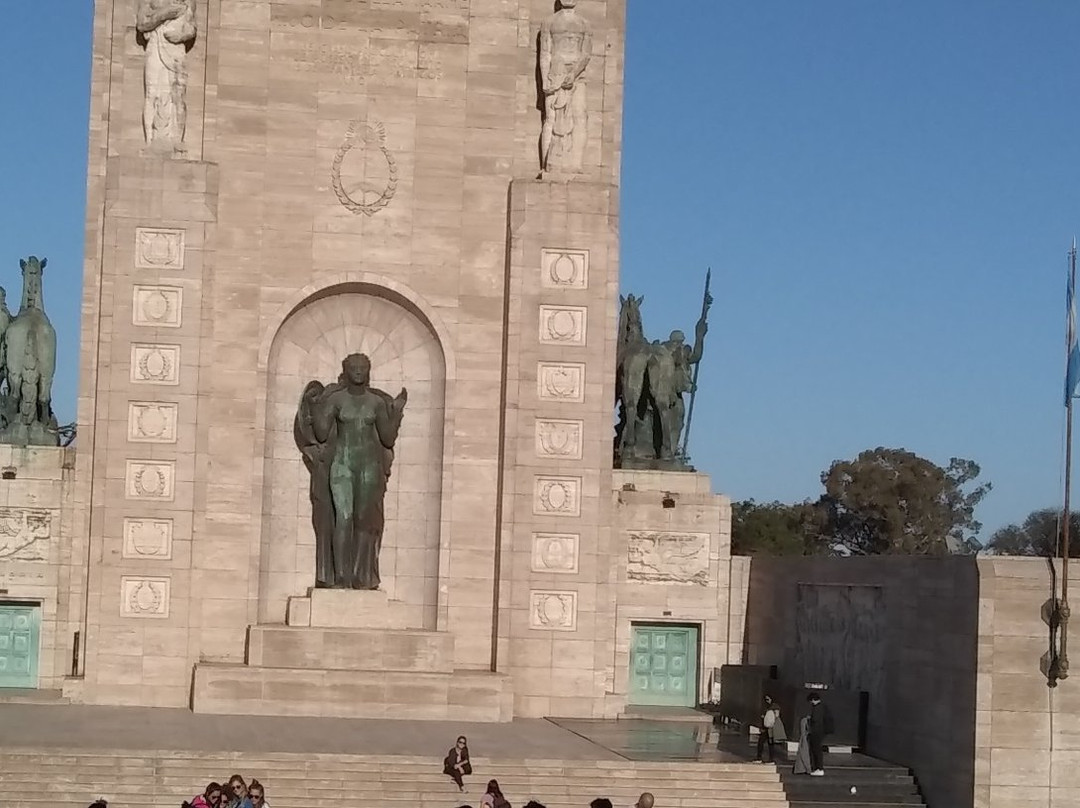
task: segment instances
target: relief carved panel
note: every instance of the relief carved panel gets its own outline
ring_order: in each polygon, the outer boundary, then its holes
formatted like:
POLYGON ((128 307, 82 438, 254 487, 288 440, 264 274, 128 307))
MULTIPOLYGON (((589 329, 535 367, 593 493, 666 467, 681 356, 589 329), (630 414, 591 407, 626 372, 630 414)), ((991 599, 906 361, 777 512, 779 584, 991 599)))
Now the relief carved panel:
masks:
POLYGON ((583 421, 577 420, 537 419, 535 425, 535 449, 537 457, 548 459, 582 460, 583 421))
POLYGON ((181 326, 182 308, 182 289, 177 287, 161 286, 135 285, 133 295, 133 304, 132 321, 135 326, 143 326, 176 328, 181 326))
POLYGON ((169 560, 172 556, 173 521, 169 519, 147 518, 129 518, 124 519, 122 557, 132 559, 169 560))
POLYGON ((583 403, 585 396, 585 364, 579 363, 539 362, 537 367, 538 389, 538 399, 545 401, 552 401, 568 403, 583 403))
POLYGON ((581 507, 581 487, 582 481, 580 477, 568 477, 536 476, 534 483, 534 513, 538 515, 567 516, 580 517, 581 507))
POLYGON ((530 628, 540 630, 563 631, 576 631, 577 591, 543 591, 535 590, 530 592, 530 628))
POLYGON ((542 305, 539 308, 539 339, 540 343, 568 346, 584 346, 586 342, 587 320, 587 311, 586 307, 542 305))
POLYGON ((170 579, 166 577, 133 577, 123 576, 121 580, 121 614, 126 617, 163 619, 169 617, 170 601, 170 579))
POLYGON ((37 561, 48 561, 48 541, 51 537, 52 515, 49 511, 40 509, 9 507, 0 507, 0 560, 37 561))
POLYGON ((146 344, 133 344, 131 352, 131 366, 130 379, 131 383, 179 385, 180 346, 176 345, 146 344))
POLYGON ((183 269, 185 256, 185 231, 180 229, 158 228, 136 228, 135 267, 139 269, 170 271, 183 269))
POLYGON ((176 443, 177 436, 178 404, 169 402, 140 402, 134 401, 129 403, 128 428, 128 440, 134 442, 157 443, 176 443))
POLYGON ((589 252, 582 250, 562 250, 544 249, 542 253, 541 266, 541 287, 551 289, 572 289, 583 290, 588 288, 589 252))
POLYGON ((171 461, 150 461, 128 460, 126 466, 125 489, 127 499, 140 500, 173 501, 175 495, 175 463, 171 461))
POLYGON ((655 532, 634 531, 629 534, 627 576, 630 581, 661 583, 694 584, 704 586, 709 585, 710 537, 707 533, 655 532))
POLYGON ((556 574, 577 574, 579 565, 578 561, 580 538, 579 534, 559 533, 535 533, 533 537, 531 568, 533 572, 556 574))

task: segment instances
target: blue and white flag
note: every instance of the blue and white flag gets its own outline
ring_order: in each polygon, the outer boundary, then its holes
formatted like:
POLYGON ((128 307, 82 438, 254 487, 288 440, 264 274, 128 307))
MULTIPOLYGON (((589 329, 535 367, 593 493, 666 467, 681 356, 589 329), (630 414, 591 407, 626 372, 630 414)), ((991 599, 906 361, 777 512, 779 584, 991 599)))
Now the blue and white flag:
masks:
MULTIPOLYGON (((1067 288, 1067 365, 1064 402, 1066 407, 1070 407, 1071 399, 1075 396, 1077 386, 1080 381, 1080 347, 1078 343, 1076 325, 1075 271, 1071 266, 1067 288)), ((1076 259, 1074 254, 1072 260, 1076 259)))

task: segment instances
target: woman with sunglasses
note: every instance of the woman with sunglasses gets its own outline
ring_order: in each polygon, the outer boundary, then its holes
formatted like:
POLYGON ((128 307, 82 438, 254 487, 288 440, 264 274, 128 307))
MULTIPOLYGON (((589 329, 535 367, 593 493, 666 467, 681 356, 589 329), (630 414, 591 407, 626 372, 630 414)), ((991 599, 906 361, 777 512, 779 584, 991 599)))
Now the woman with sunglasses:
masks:
POLYGON ((226 794, 227 800, 226 804, 228 808, 252 808, 252 804, 248 796, 248 789, 243 777, 239 774, 235 774, 230 778, 226 794))
POLYGON ((466 736, 459 736, 454 747, 449 752, 444 760, 444 773, 452 778, 457 785, 460 792, 467 792, 463 780, 463 776, 472 774, 472 768, 470 762, 466 736))
POLYGON ((261 783, 254 778, 249 785, 248 790, 248 796, 250 800, 252 808, 270 808, 270 804, 265 799, 265 790, 261 783))

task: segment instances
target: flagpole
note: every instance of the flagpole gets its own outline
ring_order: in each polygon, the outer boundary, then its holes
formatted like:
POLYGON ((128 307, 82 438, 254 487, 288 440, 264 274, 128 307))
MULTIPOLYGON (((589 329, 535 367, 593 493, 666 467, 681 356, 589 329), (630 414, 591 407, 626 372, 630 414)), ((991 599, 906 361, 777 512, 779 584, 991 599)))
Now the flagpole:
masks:
MULTIPOLYGON (((1061 551, 1062 555, 1062 597, 1058 609, 1060 638, 1059 645, 1058 676, 1061 680, 1067 678, 1069 665, 1067 649, 1068 641, 1068 623, 1070 615, 1070 608, 1068 603, 1071 511, 1070 507, 1072 463, 1073 392, 1070 388, 1067 392, 1066 405, 1067 412, 1066 425, 1065 481, 1061 551)), ((1073 297, 1068 314, 1068 353, 1067 362, 1071 361, 1071 354, 1076 337, 1074 316, 1075 298, 1073 297)), ((1075 296, 1077 251, 1075 237, 1069 255, 1069 288, 1075 296)))

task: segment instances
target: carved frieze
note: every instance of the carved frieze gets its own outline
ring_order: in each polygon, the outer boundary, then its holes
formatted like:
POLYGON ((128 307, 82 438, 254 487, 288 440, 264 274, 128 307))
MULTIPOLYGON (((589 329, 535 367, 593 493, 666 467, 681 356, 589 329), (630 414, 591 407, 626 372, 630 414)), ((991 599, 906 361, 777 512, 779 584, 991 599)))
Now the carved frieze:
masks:
POLYGON ((571 591, 532 590, 530 594, 530 628, 539 630, 562 631, 576 631, 577 592, 571 591))
POLYGON ((142 326, 176 328, 181 326, 182 306, 182 289, 177 287, 163 286, 135 285, 133 295, 132 323, 137 326, 142 326))
POLYGON ((171 461, 159 461, 127 460, 126 467, 125 487, 127 499, 140 500, 173 501, 175 494, 175 463, 171 461))
POLYGON ((709 533, 632 531, 628 538, 628 553, 627 576, 631 582, 692 584, 704 586, 709 585, 710 537, 709 533))
POLYGON ((130 559, 167 560, 172 558, 173 521, 169 519, 151 518, 129 518, 124 519, 122 557, 130 559))
POLYGON ((539 310, 539 342, 547 344, 555 344, 565 346, 582 346, 586 344, 587 317, 587 308, 578 306, 540 305, 539 310))
POLYGON ((580 517, 581 507, 581 487, 582 481, 580 477, 537 476, 535 480, 534 497, 534 513, 538 515, 565 516, 580 517))
POLYGON ((585 365, 580 363, 539 362, 537 367, 538 389, 538 399, 545 401, 552 401, 568 403, 583 403, 585 395, 585 365))
POLYGON ((166 577, 138 577, 122 576, 121 581, 121 615, 126 617, 168 619, 170 607, 170 579, 166 577))
POLYGON ((137 343, 132 345, 130 382, 140 384, 154 384, 175 385, 179 383, 180 346, 174 345, 137 343))
POLYGON ((158 228, 140 228, 136 228, 135 251, 135 268, 140 269, 167 271, 183 270, 185 257, 185 231, 180 229, 158 228))
POLYGON ((535 448, 537 457, 545 459, 576 460, 582 459, 582 446, 583 422, 579 420, 535 419, 535 448))
POLYGON ((48 561, 48 544, 51 537, 52 515, 50 511, 41 509, 10 507, 0 507, 0 560, 37 561, 48 561))
POLYGON ((171 402, 130 402, 128 420, 128 440, 134 442, 157 443, 175 443, 177 439, 178 404, 171 402))
POLYGON ((533 538, 531 568, 533 572, 556 574, 577 574, 579 566, 579 553, 580 535, 570 533, 534 533, 533 538))

